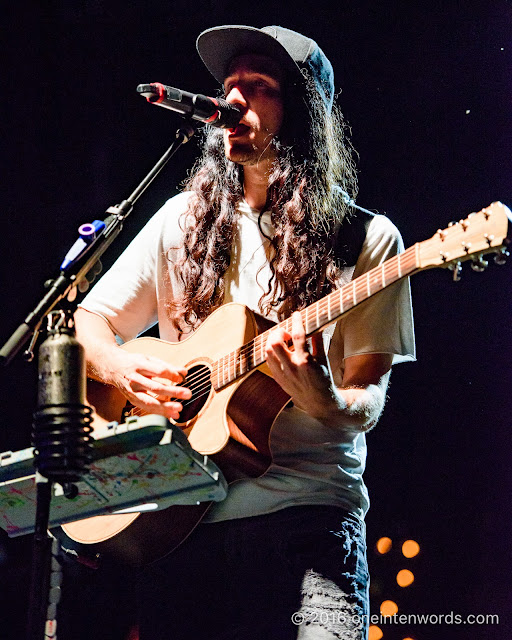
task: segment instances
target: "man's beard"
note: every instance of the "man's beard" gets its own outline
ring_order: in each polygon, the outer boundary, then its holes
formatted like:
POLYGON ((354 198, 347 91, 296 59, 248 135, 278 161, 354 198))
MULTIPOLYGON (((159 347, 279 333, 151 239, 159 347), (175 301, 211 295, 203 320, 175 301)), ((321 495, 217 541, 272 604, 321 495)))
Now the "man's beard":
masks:
POLYGON ((235 141, 231 144, 229 149, 225 149, 226 155, 228 159, 237 164, 244 166, 253 166, 257 165, 263 161, 269 159, 274 159, 277 154, 276 143, 274 138, 272 137, 271 141, 262 149, 253 144, 247 142, 235 141))

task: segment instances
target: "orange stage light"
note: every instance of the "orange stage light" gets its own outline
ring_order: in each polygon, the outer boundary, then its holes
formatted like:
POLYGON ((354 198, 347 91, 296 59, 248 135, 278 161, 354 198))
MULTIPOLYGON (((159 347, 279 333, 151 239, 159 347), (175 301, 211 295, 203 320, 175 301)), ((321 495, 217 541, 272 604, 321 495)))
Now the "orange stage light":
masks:
POLYGON ((381 603, 380 610, 381 614, 385 617, 390 617, 394 615, 398 612, 398 607, 396 603, 390 600, 387 600, 381 603))
POLYGON ((384 554, 388 553, 391 549, 392 547, 392 540, 388 537, 382 537, 377 541, 376 546, 377 550, 380 554, 384 554))
POLYGON ((405 557, 410 558, 414 557, 418 554, 420 550, 420 546, 416 541, 412 540, 408 540, 403 543, 402 548, 402 552, 405 557))
POLYGON ((410 570, 404 569, 399 571, 396 577, 396 580, 399 586, 404 587, 410 586, 414 582, 415 576, 410 570))
POLYGON ((381 640, 383 637, 383 633, 381 629, 378 626, 374 625, 370 625, 369 630, 368 636, 368 640, 381 640))

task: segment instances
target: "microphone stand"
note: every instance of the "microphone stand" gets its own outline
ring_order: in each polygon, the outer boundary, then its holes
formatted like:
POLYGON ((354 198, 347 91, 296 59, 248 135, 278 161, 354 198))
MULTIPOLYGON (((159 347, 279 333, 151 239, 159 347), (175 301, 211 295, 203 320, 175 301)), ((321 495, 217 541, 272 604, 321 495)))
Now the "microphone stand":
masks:
POLYGON ((27 640, 56 639, 55 613, 59 598, 61 577, 58 560, 51 558, 52 547, 57 554, 59 544, 48 536, 49 513, 54 482, 62 483, 65 495, 70 498, 75 497, 77 489, 72 483, 80 480, 87 471, 92 443, 90 435, 91 409, 85 405, 85 360, 82 347, 75 338, 71 301, 74 297, 74 288, 80 285, 90 271, 94 272, 99 259, 121 231, 125 219, 131 212, 135 203, 181 146, 192 137, 196 129, 190 121, 186 121, 176 132, 175 140, 152 169, 128 198, 106 210, 108 217, 102 222, 84 225, 80 229, 87 227, 87 233, 73 245, 61 267, 57 278, 46 283, 48 291, 0 349, 0 363, 7 366, 30 338, 29 357, 44 317, 48 315, 48 337, 41 346, 39 352, 38 409, 34 414, 33 442, 35 449, 37 496, 27 640), (65 308, 53 312, 64 299, 65 308), (92 228, 93 232, 85 241, 92 228))
POLYGON ((7 365, 38 328, 43 318, 54 308, 57 303, 69 294, 72 288, 78 285, 121 231, 124 221, 131 212, 135 203, 156 177, 179 148, 191 138, 195 131, 194 125, 187 121, 176 133, 176 138, 165 153, 130 196, 118 205, 109 207, 106 211, 109 215, 105 220, 105 227, 84 250, 66 269, 62 269, 59 276, 49 283, 49 290, 24 321, 15 331, 0 350, 0 363, 7 365))

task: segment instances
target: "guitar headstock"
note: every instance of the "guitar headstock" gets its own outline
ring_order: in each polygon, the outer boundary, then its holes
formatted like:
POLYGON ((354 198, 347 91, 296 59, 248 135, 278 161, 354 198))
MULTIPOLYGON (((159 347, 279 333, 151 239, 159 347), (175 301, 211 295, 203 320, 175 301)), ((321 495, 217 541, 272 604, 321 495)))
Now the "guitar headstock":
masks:
POLYGON ((467 218, 456 223, 452 223, 445 229, 439 229, 433 237, 417 244, 417 264, 419 268, 424 269, 431 267, 442 267, 457 268, 459 262, 472 259, 475 270, 483 270, 487 263, 482 259, 483 255, 493 252, 497 254, 497 262, 503 262, 508 254, 506 248, 510 241, 509 237, 512 233, 512 212, 500 202, 495 202, 477 213, 471 213, 467 218))

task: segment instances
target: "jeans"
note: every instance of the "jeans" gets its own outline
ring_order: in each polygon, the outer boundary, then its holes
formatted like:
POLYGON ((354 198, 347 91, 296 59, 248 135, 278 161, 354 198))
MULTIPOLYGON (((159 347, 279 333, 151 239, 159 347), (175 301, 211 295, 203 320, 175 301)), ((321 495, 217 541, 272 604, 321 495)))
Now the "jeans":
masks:
POLYGON ((293 640, 364 640, 367 636, 368 604, 368 580, 364 523, 337 507, 321 506, 296 506, 266 515, 214 523, 200 524, 183 544, 169 556, 144 569, 140 577, 140 640, 293 640))

